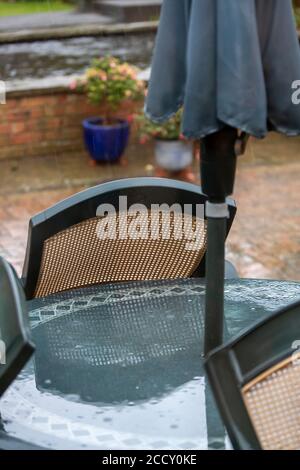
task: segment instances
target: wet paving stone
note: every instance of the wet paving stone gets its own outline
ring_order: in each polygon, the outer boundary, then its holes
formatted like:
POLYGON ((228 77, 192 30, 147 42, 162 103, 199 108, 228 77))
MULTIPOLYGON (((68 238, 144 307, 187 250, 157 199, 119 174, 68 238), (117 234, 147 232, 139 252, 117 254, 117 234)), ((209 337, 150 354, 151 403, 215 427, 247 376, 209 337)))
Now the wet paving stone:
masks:
MULTIPOLYGON (((242 277, 300 280, 300 138, 288 138, 273 134, 263 141, 251 140, 246 155, 240 158, 234 198, 237 200, 238 212, 227 243, 227 258, 233 261, 242 277)), ((151 176, 158 173, 154 166, 152 146, 142 147, 136 144, 130 146, 120 165, 91 166, 86 155, 76 154, 57 157, 53 156, 29 159, 23 158, 13 162, 7 160, 0 161, 0 254, 13 263, 19 273, 21 273, 26 245, 28 221, 31 216, 80 190, 104 181, 133 176, 151 176)), ((196 182, 199 181, 198 168, 199 164, 196 160, 192 171, 196 182)))

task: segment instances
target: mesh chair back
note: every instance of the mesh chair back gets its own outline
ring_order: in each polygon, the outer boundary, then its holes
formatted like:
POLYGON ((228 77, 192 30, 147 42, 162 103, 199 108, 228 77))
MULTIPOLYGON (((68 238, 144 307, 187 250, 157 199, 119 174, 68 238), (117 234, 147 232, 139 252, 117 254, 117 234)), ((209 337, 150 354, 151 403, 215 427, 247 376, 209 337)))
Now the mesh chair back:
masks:
POLYGON ((4 259, 0 257, 0 397, 25 364, 31 355, 34 349, 30 337, 25 299, 24 293, 14 272, 10 265, 4 259))
POLYGON ((62 231, 44 241, 41 267, 35 297, 41 297, 60 291, 101 283, 121 281, 130 281, 183 278, 190 277, 196 269, 204 255, 206 250, 206 222, 186 215, 170 213, 165 217, 161 213, 158 222, 158 229, 152 238, 151 227, 151 211, 139 217, 139 225, 138 238, 127 236, 122 239, 122 233, 127 234, 134 220, 132 216, 120 217, 119 213, 105 218, 105 222, 101 217, 92 218, 62 231), (102 223, 109 227, 115 227, 115 233, 103 232, 102 223), (193 247, 196 227, 198 239, 193 247), (167 223, 163 223, 164 218, 167 223))
POLYGON ((263 448, 267 450, 300 450, 300 361, 294 360, 292 356, 269 369, 245 386, 242 391, 243 397, 251 420, 263 448))
MULTIPOLYGON (((193 276, 203 276, 205 271, 204 263, 207 237, 204 209, 206 198, 197 186, 171 180, 152 178, 132 178, 103 184, 73 196, 31 219, 29 232, 27 253, 23 271, 24 287, 27 298, 42 297, 54 293, 95 284, 111 282, 185 278, 193 276), (138 217, 131 212, 120 210, 119 202, 121 197, 126 196, 128 207, 144 205, 145 211, 138 212, 138 217), (108 204, 116 210, 104 215, 98 209, 103 204, 108 204), (198 212, 197 206, 202 206, 202 213, 198 212), (161 207, 157 211, 153 210, 154 205, 161 207), (161 208, 167 205, 169 209, 161 208)), ((232 223, 236 210, 233 202, 228 200, 230 212, 228 223, 228 232, 232 223)))
POLYGON ((209 354, 205 365, 214 394, 232 442, 236 449, 296 450, 300 450, 300 355, 295 348, 299 344, 300 326, 300 302, 283 309, 250 330, 239 338, 213 351, 209 354))

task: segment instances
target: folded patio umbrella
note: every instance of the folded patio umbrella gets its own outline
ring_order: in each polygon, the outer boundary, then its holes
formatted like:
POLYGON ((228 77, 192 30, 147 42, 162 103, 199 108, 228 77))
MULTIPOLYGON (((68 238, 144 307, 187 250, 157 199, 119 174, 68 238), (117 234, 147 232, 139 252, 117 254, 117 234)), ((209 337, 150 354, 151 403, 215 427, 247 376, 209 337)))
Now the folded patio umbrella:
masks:
POLYGON ((300 79, 300 49, 290 0, 164 0, 152 67, 149 89, 145 111, 152 120, 162 122, 166 120, 180 108, 184 107, 182 130, 186 137, 195 139, 202 138, 201 171, 203 192, 209 197, 206 212, 208 223, 208 242, 206 282, 206 328, 205 353, 222 343, 224 292, 224 254, 226 218, 227 214, 226 199, 233 191, 237 156, 244 143, 237 131, 243 131, 244 138, 248 134, 262 138, 271 129, 291 136, 300 134, 300 106, 295 104, 292 99, 294 82, 300 79))
POLYGON ((257 137, 264 137, 270 128, 292 136, 300 133, 300 108, 292 103, 293 82, 300 79, 300 53, 291 0, 164 0, 152 67, 151 77, 146 107, 146 112, 153 120, 164 121, 183 105, 185 110, 183 118, 183 133, 188 137, 199 138, 219 130, 226 124, 245 131, 257 137))

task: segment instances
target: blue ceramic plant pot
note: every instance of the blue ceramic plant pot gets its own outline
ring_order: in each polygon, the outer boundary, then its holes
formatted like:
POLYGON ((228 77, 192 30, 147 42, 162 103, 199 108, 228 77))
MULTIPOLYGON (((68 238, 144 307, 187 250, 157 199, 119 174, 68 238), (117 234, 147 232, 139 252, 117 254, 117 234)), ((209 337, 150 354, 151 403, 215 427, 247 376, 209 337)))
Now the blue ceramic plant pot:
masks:
POLYGON ((84 137, 85 145, 92 159, 98 162, 115 162, 119 160, 126 148, 128 143, 130 132, 130 128, 129 124, 126 120, 118 119, 114 119, 110 125, 103 125, 104 119, 99 117, 85 119, 82 123, 84 132, 84 137))

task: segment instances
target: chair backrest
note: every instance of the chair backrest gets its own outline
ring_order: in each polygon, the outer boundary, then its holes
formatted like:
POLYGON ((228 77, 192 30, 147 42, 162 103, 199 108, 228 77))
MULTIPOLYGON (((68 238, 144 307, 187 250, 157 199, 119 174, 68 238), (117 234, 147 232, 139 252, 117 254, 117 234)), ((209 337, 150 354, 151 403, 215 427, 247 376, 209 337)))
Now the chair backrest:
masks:
MULTIPOLYGON (((206 198, 197 186, 172 180, 153 178, 134 178, 105 183, 77 194, 34 217, 30 220, 28 243, 23 273, 24 287, 27 298, 42 297, 57 292, 90 285, 108 282, 182 278, 194 276, 204 276, 205 268, 204 264, 206 248, 206 223, 204 209, 206 198), (197 230, 197 243, 189 244, 197 230), (168 210, 172 206, 174 211, 168 210)), ((230 214, 228 225, 229 232, 236 210, 233 201, 229 200, 230 214)))
POLYGON ((20 283, 13 269, 4 259, 0 257, 0 397, 20 371, 34 351, 33 343, 31 342, 28 321, 25 296, 20 283))
POLYGON ((299 450, 300 444, 300 301, 283 309, 266 320, 257 325, 239 338, 211 352, 206 360, 205 367, 218 405, 234 449, 299 450))

